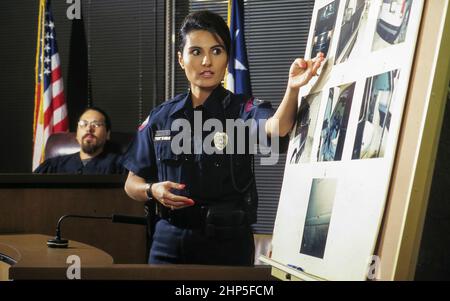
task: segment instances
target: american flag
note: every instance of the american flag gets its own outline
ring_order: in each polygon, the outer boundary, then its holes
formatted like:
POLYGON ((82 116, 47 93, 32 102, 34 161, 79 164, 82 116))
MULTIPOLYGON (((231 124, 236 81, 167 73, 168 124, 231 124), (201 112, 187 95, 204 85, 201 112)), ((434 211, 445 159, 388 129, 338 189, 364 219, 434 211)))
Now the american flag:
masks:
POLYGON ((64 92, 62 75, 56 39, 53 17, 51 11, 51 0, 40 0, 37 44, 35 72, 35 102, 33 132, 33 143, 34 141, 32 169, 36 169, 43 160, 44 156, 45 145, 48 137, 53 133, 60 132, 68 130, 68 122, 67 109, 64 97, 64 92))
POLYGON ((237 94, 245 94, 249 96, 252 95, 249 67, 246 49, 244 31, 244 5, 243 0, 228 0, 228 25, 230 29, 231 39, 231 43, 230 56, 228 66, 228 72, 226 80, 226 88, 231 91, 237 94))

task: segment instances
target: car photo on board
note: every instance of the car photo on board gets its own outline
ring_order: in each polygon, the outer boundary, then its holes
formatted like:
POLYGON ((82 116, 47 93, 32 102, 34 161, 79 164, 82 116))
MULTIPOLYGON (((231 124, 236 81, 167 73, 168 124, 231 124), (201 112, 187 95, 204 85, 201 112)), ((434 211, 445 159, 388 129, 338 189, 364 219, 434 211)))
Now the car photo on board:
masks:
POLYGON ((293 140, 294 149, 290 157, 289 163, 306 163, 311 161, 311 154, 314 137, 320 105, 322 94, 321 92, 309 95, 305 97, 302 97, 300 108, 299 108, 296 120, 295 133, 293 140))
POLYGON ((390 126, 392 114, 391 109, 395 90, 400 74, 399 70, 393 70, 368 78, 366 82, 363 99, 360 112, 353 151, 352 159, 360 159, 379 158, 384 156, 388 138, 391 131, 390 126))
POLYGON ((325 112, 317 157, 318 161, 337 161, 341 160, 346 137, 347 127, 356 83, 354 81, 353 83, 339 86, 334 88, 330 88, 329 95, 325 112))
POLYGON ((363 41, 363 30, 362 30, 367 22, 367 14, 370 4, 368 0, 347 0, 345 5, 339 40, 336 55, 336 64, 341 63, 348 59, 351 54, 356 52, 353 50, 361 48, 356 46, 357 41, 363 41))
POLYGON ((383 0, 378 18, 375 37, 374 40, 373 50, 381 49, 387 47, 387 46, 401 43, 405 41, 409 20, 409 18, 413 0, 383 0))
POLYGON ((335 0, 324 7, 318 10, 313 39, 311 56, 309 57, 314 57, 320 52, 324 53, 325 56, 327 56, 330 46, 333 35, 335 31, 335 27, 340 0, 335 0))

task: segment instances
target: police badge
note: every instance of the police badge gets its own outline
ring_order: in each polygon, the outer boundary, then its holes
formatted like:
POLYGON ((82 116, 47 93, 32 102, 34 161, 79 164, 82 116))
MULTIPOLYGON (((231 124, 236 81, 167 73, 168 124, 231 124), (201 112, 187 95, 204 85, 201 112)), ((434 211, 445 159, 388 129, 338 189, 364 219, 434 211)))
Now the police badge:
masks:
POLYGON ((214 135, 214 144, 217 150, 222 151, 226 146, 228 142, 228 135, 224 132, 216 132, 214 135))

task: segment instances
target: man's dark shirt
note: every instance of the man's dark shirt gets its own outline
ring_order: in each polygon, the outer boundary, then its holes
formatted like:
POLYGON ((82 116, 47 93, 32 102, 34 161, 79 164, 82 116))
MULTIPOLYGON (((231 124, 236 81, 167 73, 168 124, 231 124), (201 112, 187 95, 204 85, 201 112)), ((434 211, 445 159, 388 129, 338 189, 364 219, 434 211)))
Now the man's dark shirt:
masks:
POLYGON ((77 174, 87 174, 85 175, 94 174, 124 174, 126 171, 122 164, 122 155, 115 153, 108 153, 104 152, 91 159, 84 165, 80 158, 80 154, 78 151, 77 153, 50 158, 44 161, 41 165, 37 167, 34 173, 54 173, 77 174))

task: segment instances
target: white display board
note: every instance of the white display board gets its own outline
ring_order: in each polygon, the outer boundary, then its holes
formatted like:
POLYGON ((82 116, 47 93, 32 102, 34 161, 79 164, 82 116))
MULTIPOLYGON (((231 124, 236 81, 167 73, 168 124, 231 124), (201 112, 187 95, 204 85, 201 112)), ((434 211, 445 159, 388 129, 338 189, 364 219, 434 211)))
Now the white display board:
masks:
POLYGON ((306 273, 330 280, 366 280, 384 210, 410 76, 423 5, 423 0, 322 0, 315 3, 306 52, 306 57, 314 57, 318 51, 325 52, 327 60, 320 71, 320 75, 300 90, 297 121, 291 136, 279 205, 274 229, 272 259, 285 265, 301 267, 306 273))

